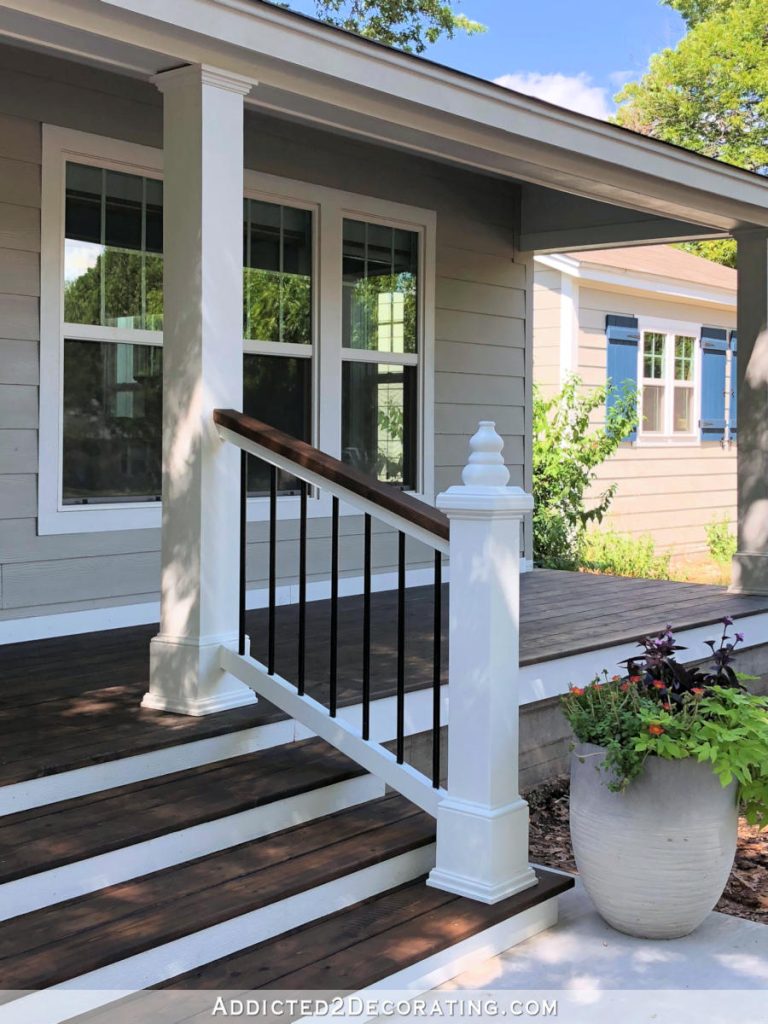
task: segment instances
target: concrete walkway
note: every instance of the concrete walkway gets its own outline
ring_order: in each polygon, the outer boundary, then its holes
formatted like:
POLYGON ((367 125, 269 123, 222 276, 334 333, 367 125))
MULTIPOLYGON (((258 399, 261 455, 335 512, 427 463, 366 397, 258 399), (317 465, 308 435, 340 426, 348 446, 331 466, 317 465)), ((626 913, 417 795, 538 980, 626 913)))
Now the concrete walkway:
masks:
MULTIPOLYGON (((581 883, 561 897, 559 925, 488 961, 443 986, 441 992, 493 991, 495 995, 540 999, 546 996, 558 998, 558 1013, 550 1016, 560 1023, 629 1024, 635 1021, 680 1024, 690 1019, 698 1024, 768 1022, 768 926, 713 912, 699 929, 686 938, 668 941, 634 939, 610 928, 597 914, 581 883)), ((501 1015, 536 1018, 545 1014, 519 1014, 508 1007, 501 1015)))

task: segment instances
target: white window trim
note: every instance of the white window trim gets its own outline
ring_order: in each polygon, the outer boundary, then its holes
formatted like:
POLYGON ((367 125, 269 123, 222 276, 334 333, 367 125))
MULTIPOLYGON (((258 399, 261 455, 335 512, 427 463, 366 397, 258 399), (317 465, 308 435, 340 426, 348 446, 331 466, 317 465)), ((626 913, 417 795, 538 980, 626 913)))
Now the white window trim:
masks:
POLYGON ((664 318, 643 317, 639 319, 638 326, 640 337, 637 367, 639 423, 636 442, 637 447, 691 447, 700 445, 699 423, 701 412, 701 357, 699 340, 701 332, 701 324, 664 318), (692 388, 694 393, 692 415, 693 430, 689 433, 651 432, 644 430, 642 422, 642 394, 644 386, 643 359, 645 332, 666 334, 664 376, 659 383, 665 387, 665 425, 672 424, 674 398, 673 393, 674 347, 674 335, 693 337, 694 341, 693 359, 694 359, 692 388))
MULTIPOLYGON (((418 489, 413 495, 431 504, 434 499, 434 364, 436 245, 436 215, 434 211, 245 169, 245 196, 313 210, 313 346, 279 346, 282 353, 307 357, 310 347, 313 358, 312 444, 339 458, 341 453, 341 356, 342 220, 347 217, 389 224, 418 232, 420 273, 418 356, 389 358, 387 353, 355 353, 352 359, 406 362, 419 367, 417 442, 418 489)), ((39 437, 38 526, 40 535, 160 528, 161 502, 141 502, 64 506, 61 497, 63 431, 62 416, 63 374, 63 302, 65 166, 68 159, 162 179, 163 155, 159 149, 44 124, 41 211, 40 392, 40 410, 39 437)), ((162 332, 114 329, 82 325, 66 332, 69 338, 125 340, 135 344, 162 344, 162 332)), ((248 499, 248 520, 261 521, 268 517, 268 499, 248 499)), ((308 515, 315 518, 330 515, 330 497, 322 496, 309 501, 308 515)), ((281 518, 298 518, 299 497, 281 496, 281 518)), ((244 352, 276 353, 272 342, 245 341, 244 352)), ((341 514, 355 514, 355 510, 342 505, 341 514)))

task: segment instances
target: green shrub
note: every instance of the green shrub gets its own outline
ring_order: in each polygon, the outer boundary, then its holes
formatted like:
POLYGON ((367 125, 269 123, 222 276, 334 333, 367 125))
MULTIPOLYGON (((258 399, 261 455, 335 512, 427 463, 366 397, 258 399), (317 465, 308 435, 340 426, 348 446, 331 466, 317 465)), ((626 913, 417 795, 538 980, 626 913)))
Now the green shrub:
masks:
POLYGON ((592 530, 585 537, 581 562, 582 567, 591 570, 619 576, 654 579, 670 579, 670 555, 656 555, 653 538, 648 535, 633 537, 619 534, 611 530, 592 530))
POLYGON ((608 386, 586 389, 579 377, 570 376, 556 396, 547 400, 534 388, 533 415, 533 545, 535 563, 546 568, 574 569, 578 567, 587 525, 601 522, 616 492, 617 484, 612 484, 586 510, 583 497, 595 479, 597 467, 618 449, 621 442, 637 425, 636 392, 629 385, 618 390, 616 400, 607 411, 604 426, 594 426, 591 421, 592 412, 606 407, 606 399, 612 389, 608 386))
POLYGON ((737 539, 730 531, 730 524, 727 515, 719 519, 715 518, 706 528, 707 543, 710 554, 714 561, 720 564, 729 564, 737 550, 737 539))

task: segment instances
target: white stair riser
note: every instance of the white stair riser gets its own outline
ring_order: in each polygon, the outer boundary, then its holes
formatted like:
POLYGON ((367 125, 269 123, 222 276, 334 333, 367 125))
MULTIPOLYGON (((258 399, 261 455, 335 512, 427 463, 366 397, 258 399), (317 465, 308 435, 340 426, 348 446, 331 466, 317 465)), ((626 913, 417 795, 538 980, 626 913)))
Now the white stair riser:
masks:
POLYGON ((181 830, 108 853, 21 878, 0 886, 0 921, 4 920, 203 856, 384 796, 385 785, 372 776, 367 775, 320 788, 282 800, 181 830))
POLYGON ((28 994, 11 1004, 0 1006, 0 1024, 60 1024, 78 1013, 82 1014, 109 1004, 127 995, 289 931, 426 874, 434 865, 435 847, 431 844, 355 872, 283 900, 86 974, 48 990, 28 994))

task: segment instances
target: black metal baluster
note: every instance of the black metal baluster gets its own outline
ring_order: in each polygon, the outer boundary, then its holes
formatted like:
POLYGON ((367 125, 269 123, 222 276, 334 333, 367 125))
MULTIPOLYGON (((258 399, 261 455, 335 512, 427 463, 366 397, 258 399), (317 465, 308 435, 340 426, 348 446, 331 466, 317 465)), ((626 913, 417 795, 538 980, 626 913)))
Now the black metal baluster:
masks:
POLYGON ((246 588, 246 561, 247 499, 247 462, 248 456, 246 452, 241 450, 240 508, 239 569, 239 628, 238 651, 242 657, 245 653, 245 634, 246 588))
POLYGON ((268 630, 268 672, 271 676, 275 670, 275 619, 276 597, 276 532, 277 510, 277 470, 275 466, 270 466, 270 492, 269 553, 269 607, 268 630))
POLYGON ((329 703, 330 717, 336 717, 337 711, 337 669, 338 647, 338 565, 339 543, 339 501, 338 497, 333 497, 332 502, 331 586, 330 656, 329 703))
POLYGON ((363 612, 364 616, 363 629, 363 691, 362 695, 363 705, 362 738, 367 741, 370 736, 370 664, 371 660, 370 651, 371 603, 371 516, 366 513, 365 518, 364 547, 364 593, 363 612))
POLYGON ((299 610, 298 691, 298 695, 304 695, 305 689, 305 657, 306 635, 306 571, 307 549, 307 483, 300 481, 300 540, 299 563, 299 610))
POLYGON ((397 680, 396 703, 396 755, 398 764, 402 764, 404 760, 405 695, 405 539, 405 534, 401 531, 398 536, 398 603, 397 626, 397 680))
POLYGON ((439 788, 440 782, 440 728, 441 706, 441 650, 442 628, 442 553, 436 550, 434 564, 434 609, 433 632, 433 714, 432 737, 432 780, 434 788, 439 788))

